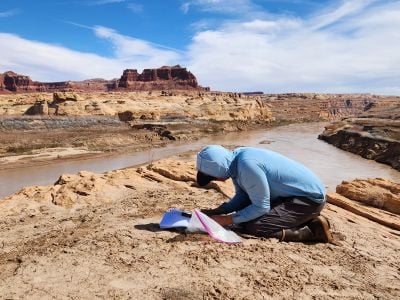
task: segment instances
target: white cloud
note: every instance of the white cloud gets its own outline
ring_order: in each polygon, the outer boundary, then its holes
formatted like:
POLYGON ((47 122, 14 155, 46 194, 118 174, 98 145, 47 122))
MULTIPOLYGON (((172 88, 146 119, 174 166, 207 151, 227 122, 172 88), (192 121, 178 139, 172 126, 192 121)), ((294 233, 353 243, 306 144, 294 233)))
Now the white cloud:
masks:
POLYGON ((376 0, 346 0, 348 1, 343 1, 341 5, 334 9, 329 10, 325 13, 318 15, 312 20, 312 28, 316 29, 324 27, 333 24, 341 19, 355 14, 361 11, 366 7, 371 4, 378 1, 376 0))
POLYGON ((184 14, 187 14, 189 12, 190 6, 190 2, 186 2, 181 5, 181 9, 184 14))
POLYGON ((249 0, 192 0, 187 2, 183 5, 190 5, 198 8, 203 11, 208 12, 213 12, 226 14, 243 15, 251 13, 258 14, 260 11, 260 7, 256 5, 253 1, 249 0))
POLYGON ((332 9, 332 13, 324 11, 310 19, 295 19, 282 16, 278 16, 244 22, 229 22, 213 30, 200 31, 194 37, 188 52, 189 59, 188 66, 198 77, 199 82, 204 85, 208 85, 215 89, 240 91, 259 90, 274 92, 304 91, 339 92, 351 92, 400 93, 400 22, 400 1, 381 3, 368 6, 369 2, 351 1, 355 4, 351 8, 347 5, 332 9))
POLYGON ((31 76, 33 80, 46 81, 54 81, 79 80, 99 77, 108 79, 119 77, 124 69, 129 68, 135 68, 139 70, 146 68, 155 68, 164 65, 171 65, 180 63, 182 53, 173 49, 138 39, 121 35, 111 29, 99 26, 95 27, 90 27, 83 25, 69 22, 73 25, 92 30, 99 38, 107 40, 112 44, 114 52, 113 57, 104 57, 91 53, 85 53, 71 50, 64 47, 24 39, 16 35, 4 33, 0 33, 0 41, 2 53, 0 60, 1 72, 8 70, 31 76))
POLYGON ((118 3, 126 2, 126 0, 90 0, 90 1, 86 3, 89 5, 104 5, 118 3))
MULTIPOLYGON (((400 1, 361 1, 353 0, 332 8, 316 13, 311 18, 296 18, 288 16, 263 14, 246 20, 227 20, 218 26, 210 23, 213 29, 200 28, 184 52, 136 38, 123 35, 112 29, 99 26, 93 27, 77 24, 78 26, 92 30, 96 36, 111 43, 114 51, 112 57, 104 57, 90 53, 82 53, 58 46, 27 40, 11 34, 0 34, 0 41, 2 52, 0 59, 1 72, 9 69, 24 74, 31 75, 33 79, 49 81, 99 77, 108 78, 118 77, 124 68, 150 68, 178 64, 185 66, 197 76, 199 83, 215 90, 240 91, 261 90, 267 92, 366 92, 400 95, 400 12, 400 1)), ((227 4, 226 0, 202 1, 202 4, 211 6, 227 4)), ((247 5, 251 1, 241 1, 247 5)))
POLYGON ((16 15, 20 13, 20 10, 18 9, 11 9, 13 10, 3 11, 5 12, 0 12, 0 18, 11 17, 16 15))
POLYGON ((24 39, 18 36, 12 34, 0 33, 0 43, 2 46, 2 54, 0 57, 0 64, 3 71, 10 70, 27 75, 31 76, 33 80, 46 81, 79 80, 97 77, 109 78, 120 76, 122 69, 126 66, 121 62, 114 59, 105 58, 95 54, 78 52, 62 47, 24 39))
POLYGON ((144 12, 143 11, 143 5, 135 3, 130 3, 127 5, 128 9, 137 14, 138 13, 144 12))
POLYGON ((140 69, 158 67, 165 64, 175 64, 179 63, 181 56, 177 50, 143 40, 125 36, 118 33, 114 30, 106 27, 97 26, 94 29, 96 35, 111 42, 113 46, 115 58, 122 62, 126 62, 140 69))

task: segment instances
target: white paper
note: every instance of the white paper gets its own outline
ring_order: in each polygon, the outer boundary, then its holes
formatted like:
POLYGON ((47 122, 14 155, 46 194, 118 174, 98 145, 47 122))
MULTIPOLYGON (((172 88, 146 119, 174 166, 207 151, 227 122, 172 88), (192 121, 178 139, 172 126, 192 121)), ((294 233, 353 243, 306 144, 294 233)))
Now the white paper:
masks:
POLYGON ((220 242, 231 244, 242 243, 241 238, 234 232, 226 229, 209 217, 203 213, 196 209, 195 209, 192 214, 187 230, 190 232, 201 231, 207 232, 211 237, 220 242))
POLYGON ((183 227, 187 227, 189 223, 190 217, 185 216, 181 213, 186 213, 183 211, 178 209, 172 208, 164 214, 162 219, 159 225, 162 229, 168 228, 183 227))

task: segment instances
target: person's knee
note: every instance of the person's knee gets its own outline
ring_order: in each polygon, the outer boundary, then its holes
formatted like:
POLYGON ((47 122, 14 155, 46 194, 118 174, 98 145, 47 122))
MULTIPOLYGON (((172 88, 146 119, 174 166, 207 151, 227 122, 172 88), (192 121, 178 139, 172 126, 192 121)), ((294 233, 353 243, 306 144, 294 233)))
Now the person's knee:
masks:
POLYGON ((249 222, 244 224, 243 225, 244 230, 247 234, 257 236, 257 235, 259 232, 259 226, 258 226, 253 222, 249 222))
POLYGON ((280 238, 282 234, 282 229, 280 228, 274 228, 264 227, 256 222, 248 222, 250 223, 246 223, 243 227, 246 234, 252 235, 257 237, 272 238, 280 238))
POLYGON ((278 231, 278 229, 274 230, 271 230, 267 228, 264 228, 255 222, 250 222, 252 223, 247 223, 244 227, 246 233, 257 237, 263 237, 265 238, 274 237, 274 232, 277 231, 278 231))

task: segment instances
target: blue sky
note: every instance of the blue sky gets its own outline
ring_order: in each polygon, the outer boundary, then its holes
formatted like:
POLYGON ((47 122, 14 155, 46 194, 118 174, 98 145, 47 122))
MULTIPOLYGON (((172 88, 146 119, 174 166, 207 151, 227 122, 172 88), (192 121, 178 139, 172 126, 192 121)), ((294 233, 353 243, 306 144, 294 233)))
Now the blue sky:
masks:
POLYGON ((400 95, 400 1, 358 0, 341 1, 337 0, 319 1, 307 0, 115 0, 0 0, 0 72, 11 70, 31 76, 33 80, 49 81, 76 80, 101 77, 108 79, 119 77, 123 69, 130 68, 142 69, 179 64, 186 67, 196 75, 200 84, 210 87, 214 90, 236 91, 293 92, 365 92, 400 95))

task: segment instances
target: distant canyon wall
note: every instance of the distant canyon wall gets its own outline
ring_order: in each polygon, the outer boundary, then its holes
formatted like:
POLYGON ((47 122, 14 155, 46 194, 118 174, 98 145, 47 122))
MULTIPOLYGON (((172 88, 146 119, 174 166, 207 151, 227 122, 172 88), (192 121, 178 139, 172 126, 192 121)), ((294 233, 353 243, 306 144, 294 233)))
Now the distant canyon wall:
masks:
POLYGON ((306 93, 288 93, 284 94, 272 94, 256 96, 270 107, 272 114, 276 119, 276 123, 308 122, 319 121, 323 120, 330 121, 340 120, 346 117, 357 116, 373 108, 383 106, 389 106, 400 102, 400 97, 390 96, 385 96, 366 94, 328 94, 306 93))
MULTIPOLYGON (((391 106, 395 103, 400 103, 400 97, 379 96, 364 94, 299 94, 295 93, 274 95, 247 95, 239 93, 227 93, 192 90, 179 91, 175 90, 147 91, 131 91, 127 92, 123 89, 119 92, 67 92, 6 94, 0 95, 0 115, 48 115, 63 116, 86 115, 101 115, 120 116, 124 119, 152 119, 159 120, 161 116, 176 116, 188 118, 195 118, 207 114, 216 120, 235 120, 240 121, 246 119, 245 115, 260 115, 268 111, 268 122, 276 125, 292 123, 326 121, 337 121, 347 117, 356 117, 374 108, 391 106), (242 112, 238 110, 238 106, 246 109, 242 112)), ((136 83, 131 77, 123 81, 128 85, 136 83)))
POLYGON ((95 91, 140 91, 163 90, 208 90, 199 86, 196 78, 189 70, 178 65, 174 66, 166 66, 156 69, 145 69, 141 74, 135 69, 128 69, 124 71, 120 79, 107 80, 101 79, 93 79, 81 81, 45 82, 34 81, 28 76, 15 73, 11 71, 0 74, 0 93, 15 93, 38 92, 49 92, 84 91, 88 92, 95 91))

